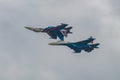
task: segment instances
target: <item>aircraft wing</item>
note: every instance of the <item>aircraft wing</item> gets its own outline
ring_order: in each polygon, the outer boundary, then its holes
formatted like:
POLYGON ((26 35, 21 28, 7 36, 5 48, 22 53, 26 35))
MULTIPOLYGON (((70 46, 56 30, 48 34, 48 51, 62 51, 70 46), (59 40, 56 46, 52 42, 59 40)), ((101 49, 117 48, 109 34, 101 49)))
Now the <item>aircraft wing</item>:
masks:
POLYGON ((96 39, 91 37, 87 39, 82 41, 81 41, 74 43, 79 45, 82 44, 94 43, 92 42, 96 39))
POLYGON ((52 37, 50 38, 57 39, 57 37, 62 41, 64 41, 64 35, 59 31, 49 31, 46 33, 50 36, 52 37))
POLYGON ((83 44, 87 44, 93 41, 89 40, 84 40, 82 41, 76 42, 75 44, 79 45, 83 44))
POLYGON ((59 39, 63 41, 64 41, 64 35, 59 31, 57 31, 56 34, 59 39))
POLYGON ((66 46, 67 46, 75 51, 75 53, 80 53, 81 51, 81 49, 77 47, 77 45, 73 43, 69 43, 71 44, 66 44, 66 46))
POLYGON ((61 25, 57 25, 56 28, 56 29, 60 30, 66 28, 64 27, 68 26, 68 24, 64 24, 62 23, 61 25))
POLYGON ((56 33, 51 31, 46 33, 53 39, 57 39, 57 35, 55 34, 56 33))
POLYGON ((88 40, 83 40, 85 41, 81 41, 74 43, 76 44, 80 45, 78 44, 84 44, 89 43, 88 40))

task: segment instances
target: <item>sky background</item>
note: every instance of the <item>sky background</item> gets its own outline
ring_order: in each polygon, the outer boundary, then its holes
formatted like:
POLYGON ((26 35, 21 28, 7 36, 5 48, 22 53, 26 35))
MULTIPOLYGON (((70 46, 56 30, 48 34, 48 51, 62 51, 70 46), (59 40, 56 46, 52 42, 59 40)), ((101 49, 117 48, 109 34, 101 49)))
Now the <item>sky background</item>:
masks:
POLYGON ((0 80, 120 80, 120 42, 120 5, 120 0, 0 0, 0 80), (67 47, 63 46, 51 46, 47 43, 58 41, 56 40, 49 39, 49 35, 40 33, 35 33, 24 28, 24 26, 40 27, 44 28, 51 25, 55 26, 61 23, 67 23, 71 26, 73 26, 72 30, 73 34, 70 34, 68 38, 64 39, 67 41, 78 41, 86 39, 90 36, 96 37, 96 42, 100 42, 100 48, 93 51, 89 53, 83 51, 79 54, 72 54, 73 51, 67 47))

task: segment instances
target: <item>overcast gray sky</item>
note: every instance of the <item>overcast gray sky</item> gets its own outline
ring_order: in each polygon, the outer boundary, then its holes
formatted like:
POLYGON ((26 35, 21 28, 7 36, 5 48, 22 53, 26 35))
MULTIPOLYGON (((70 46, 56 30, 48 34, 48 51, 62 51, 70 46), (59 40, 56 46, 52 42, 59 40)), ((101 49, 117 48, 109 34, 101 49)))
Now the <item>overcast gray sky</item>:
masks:
POLYGON ((120 80, 120 42, 120 5, 120 0, 0 0, 0 80, 120 80), (90 53, 83 52, 79 54, 73 54, 71 49, 67 48, 68 47, 52 46, 48 45, 48 43, 58 41, 56 40, 51 40, 47 34, 35 33, 24 28, 24 26, 42 27, 46 27, 50 25, 56 26, 62 23, 67 23, 71 26, 73 26, 73 34, 64 40, 69 41, 78 41, 86 39, 90 36, 97 38, 95 42, 99 42, 101 44, 99 49, 96 49, 90 53))

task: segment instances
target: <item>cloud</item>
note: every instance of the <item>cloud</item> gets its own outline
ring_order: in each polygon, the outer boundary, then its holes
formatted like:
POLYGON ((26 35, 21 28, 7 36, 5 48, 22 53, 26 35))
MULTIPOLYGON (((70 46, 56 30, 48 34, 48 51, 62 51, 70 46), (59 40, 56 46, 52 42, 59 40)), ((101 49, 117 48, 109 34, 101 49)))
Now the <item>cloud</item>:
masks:
POLYGON ((115 0, 111 0, 111 2, 107 0, 70 0, 72 1, 66 0, 38 0, 35 1, 31 0, 24 0, 20 1, 14 0, 5 0, 0 2, 0 6, 1 10, 0 17, 1 17, 0 22, 0 40, 1 38, 0 47, 0 59, 1 65, 0 69, 1 79, 10 80, 27 80, 27 79, 31 80, 35 79, 36 80, 69 80, 77 79, 88 80, 102 80, 107 79, 112 80, 116 80, 120 78, 118 74, 120 73, 119 65, 120 67, 119 60, 119 47, 120 47, 118 43, 120 39, 119 30, 119 24, 120 26, 119 19, 119 5, 115 5, 120 1, 115 0), (64 47, 57 47, 49 46, 47 43, 57 41, 55 40, 51 40, 47 34, 37 34, 28 30, 24 29, 24 26, 28 25, 36 27, 45 27, 49 25, 57 25, 61 23, 61 22, 66 23, 73 27, 73 34, 69 36, 66 40, 72 41, 76 41, 83 40, 87 38, 91 35, 96 38, 96 42, 100 42, 100 48, 95 50, 90 53, 83 52, 80 54, 73 54, 71 49, 64 47))
POLYGON ((119 7, 119 3, 120 1, 118 0, 110 0, 109 4, 110 3, 111 10, 111 14, 115 15, 113 16, 119 19, 120 15, 119 16, 120 11, 119 13, 120 8, 119 7))

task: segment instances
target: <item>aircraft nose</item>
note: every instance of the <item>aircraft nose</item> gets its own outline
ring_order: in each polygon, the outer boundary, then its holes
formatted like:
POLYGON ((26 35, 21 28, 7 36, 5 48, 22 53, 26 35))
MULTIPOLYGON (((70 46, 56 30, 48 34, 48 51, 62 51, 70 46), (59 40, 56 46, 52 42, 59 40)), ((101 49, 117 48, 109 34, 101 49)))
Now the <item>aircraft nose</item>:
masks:
POLYGON ((33 28, 29 27, 24 27, 27 29, 31 30, 33 28))
POLYGON ((54 45, 52 43, 48 43, 48 45, 54 45))
POLYGON ((23 26, 26 28, 28 28, 28 26, 23 26))
POLYGON ((55 43, 48 43, 48 45, 58 45, 55 43))

